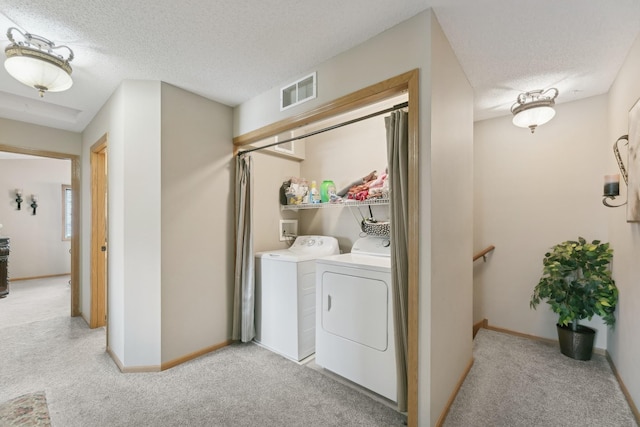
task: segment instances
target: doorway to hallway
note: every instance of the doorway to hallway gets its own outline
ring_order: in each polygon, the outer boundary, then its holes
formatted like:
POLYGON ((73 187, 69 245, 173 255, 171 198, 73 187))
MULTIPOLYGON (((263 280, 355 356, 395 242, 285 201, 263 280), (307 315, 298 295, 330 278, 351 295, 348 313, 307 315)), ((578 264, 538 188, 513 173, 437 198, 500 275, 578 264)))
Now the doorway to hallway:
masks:
MULTIPOLYGON (((0 152, 17 155, 35 156, 36 157, 70 161, 70 175, 64 180, 68 179, 71 185, 62 187, 70 188, 71 194, 69 206, 70 210, 71 233, 69 237, 63 240, 69 240, 70 250, 70 271, 70 277, 66 280, 70 283, 69 296, 69 305, 67 306, 71 316, 80 316, 79 269, 79 245, 80 237, 79 218, 80 168, 80 156, 71 154, 47 151, 43 150, 18 147, 0 144, 0 152)), ((51 210, 51 206, 39 206, 32 216, 37 213, 37 218, 51 210)), ((28 210, 35 209, 30 206, 31 200, 25 200, 23 209, 28 210)), ((60 226, 64 225, 63 221, 55 222, 60 226)), ((43 205, 43 200, 39 200, 38 204, 43 205)), ((23 189, 31 194, 30 189, 23 189)), ((28 278, 28 273, 23 278, 28 278)), ((59 192, 61 187, 57 186, 59 192)), ((6 234, 10 233, 5 229, 6 234)), ((68 249, 64 249, 66 254, 68 249)))

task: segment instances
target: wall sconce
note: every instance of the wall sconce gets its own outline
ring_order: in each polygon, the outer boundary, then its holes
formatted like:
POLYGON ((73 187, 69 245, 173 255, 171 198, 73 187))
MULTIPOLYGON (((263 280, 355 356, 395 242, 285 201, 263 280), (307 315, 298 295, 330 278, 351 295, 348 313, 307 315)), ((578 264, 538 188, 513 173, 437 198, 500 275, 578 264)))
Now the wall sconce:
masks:
MULTIPOLYGON (((619 173, 614 175, 605 175, 604 184, 603 204, 608 207, 620 207, 626 205, 627 201, 619 205, 608 204, 607 199, 614 201, 616 196, 619 196, 619 187, 620 177, 619 173)), ((628 185, 628 174, 622 159, 618 146, 619 142, 623 140, 627 141, 628 146, 628 135, 623 135, 617 139, 613 146, 614 155, 617 161, 620 171, 626 185, 628 185)))
POLYGON ((21 203, 23 202, 22 195, 22 189, 17 189, 15 190, 16 198, 15 200, 17 204, 17 210, 21 210, 21 203))
POLYGON ((33 211, 33 215, 36 215, 36 210, 38 206, 37 202, 38 198, 37 195, 31 195, 32 202, 30 206, 32 207, 33 211))
POLYGON ((555 111, 553 107, 555 104, 555 99, 559 93, 556 88, 552 88, 545 90, 538 90, 522 93, 517 97, 517 101, 512 105, 511 110, 514 116, 512 120, 514 125, 520 127, 529 128, 533 134, 537 126, 544 124, 551 120, 555 115, 555 111))
POLYGON ((619 205, 612 205, 607 202, 607 199, 614 200, 619 194, 619 190, 620 174, 615 174, 613 175, 605 175, 604 180, 604 192, 603 204, 608 207, 618 207, 622 206, 626 204, 626 202, 619 205))

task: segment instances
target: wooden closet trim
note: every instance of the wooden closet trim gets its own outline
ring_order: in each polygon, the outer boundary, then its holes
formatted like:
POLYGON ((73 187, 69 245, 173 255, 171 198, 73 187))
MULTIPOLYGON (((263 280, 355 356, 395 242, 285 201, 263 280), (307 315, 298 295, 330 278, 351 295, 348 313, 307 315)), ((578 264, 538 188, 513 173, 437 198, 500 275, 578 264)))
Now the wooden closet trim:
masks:
POLYGON ((235 156, 241 147, 282 133, 289 130, 307 125, 345 113, 406 92, 408 96, 408 108, 410 112, 408 119, 409 136, 408 159, 408 211, 408 330, 408 426, 418 426, 418 358, 419 344, 418 340, 419 314, 419 157, 419 70, 415 69, 364 88, 324 104, 312 110, 290 117, 236 137, 233 140, 235 156))

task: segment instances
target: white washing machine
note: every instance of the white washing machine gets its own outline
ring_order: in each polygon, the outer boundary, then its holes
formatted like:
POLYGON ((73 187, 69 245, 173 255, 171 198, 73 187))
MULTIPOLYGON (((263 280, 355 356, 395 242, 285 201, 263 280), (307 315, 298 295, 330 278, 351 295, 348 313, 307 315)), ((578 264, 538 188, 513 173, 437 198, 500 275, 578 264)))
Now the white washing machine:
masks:
POLYGON ((316 293, 317 297, 316 330, 316 364, 396 402, 397 398, 397 381, 390 265, 390 242, 387 238, 365 237, 355 241, 351 253, 325 257, 316 261, 316 293))
POLYGON ((256 325, 256 342, 269 349, 295 361, 299 361, 315 353, 315 321, 316 317, 315 264, 316 258, 339 253, 338 241, 334 237, 322 236, 298 236, 292 246, 287 249, 256 253, 255 319, 256 325))

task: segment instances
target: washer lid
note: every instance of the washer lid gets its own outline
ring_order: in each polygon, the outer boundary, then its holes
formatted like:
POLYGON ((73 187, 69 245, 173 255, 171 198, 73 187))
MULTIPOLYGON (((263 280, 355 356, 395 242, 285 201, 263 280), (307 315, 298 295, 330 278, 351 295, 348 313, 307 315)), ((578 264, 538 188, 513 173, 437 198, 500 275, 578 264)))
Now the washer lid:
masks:
POLYGON ((359 239, 355 242, 351 250, 352 255, 353 254, 390 257, 391 242, 389 238, 383 237, 368 236, 359 239))

